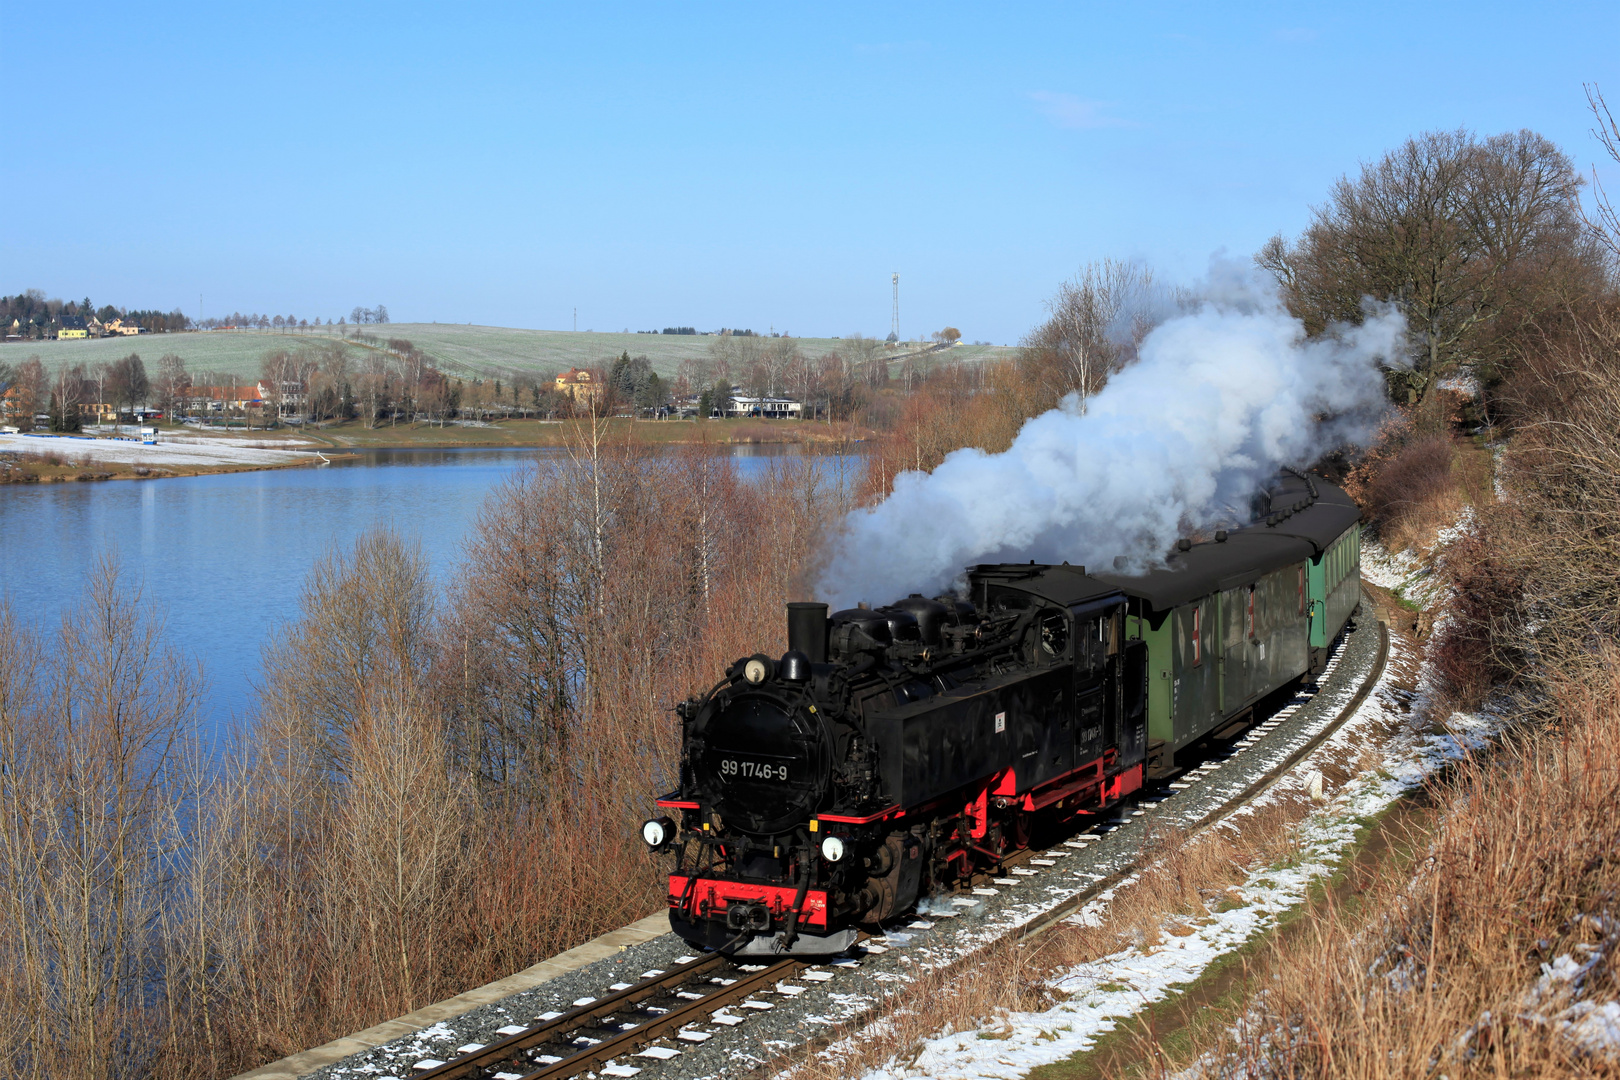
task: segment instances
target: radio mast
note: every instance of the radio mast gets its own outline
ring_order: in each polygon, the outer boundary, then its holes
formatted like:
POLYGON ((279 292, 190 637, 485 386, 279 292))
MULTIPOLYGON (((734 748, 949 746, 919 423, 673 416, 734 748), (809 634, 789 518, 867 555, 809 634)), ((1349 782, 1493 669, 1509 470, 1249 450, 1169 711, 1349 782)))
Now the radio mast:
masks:
POLYGON ((891 340, 900 341, 899 333, 900 325, 899 277, 898 272, 893 272, 892 277, 893 296, 891 328, 891 340))

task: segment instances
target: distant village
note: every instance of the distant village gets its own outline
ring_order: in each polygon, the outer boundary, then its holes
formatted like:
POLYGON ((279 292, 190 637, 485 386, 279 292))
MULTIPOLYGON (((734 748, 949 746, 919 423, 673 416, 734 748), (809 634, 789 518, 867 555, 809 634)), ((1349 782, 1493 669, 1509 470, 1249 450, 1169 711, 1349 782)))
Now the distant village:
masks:
MULTIPOLYGON (((289 372, 278 378, 273 374, 247 384, 194 385, 181 374, 163 370, 156 382, 148 378, 138 359, 132 357, 90 375, 60 372, 42 388, 25 372, 0 373, 0 432, 77 431, 92 425, 170 422, 264 427, 351 418, 356 406, 351 388, 345 385, 345 401, 337 410, 313 407, 312 380, 289 372)), ((435 422, 447 419, 557 419, 577 415, 603 415, 653 419, 740 418, 805 419, 805 403, 792 397, 759 396, 706 389, 701 393, 644 405, 620 393, 603 371, 574 367, 555 376, 548 395, 533 393, 534 408, 526 408, 515 393, 510 403, 466 394, 466 382, 455 379, 454 402, 448 411, 433 407, 430 395, 404 395, 394 403, 392 420, 435 422)), ((101 324, 102 334, 135 332, 120 325, 101 324)))
MULTIPOLYGON (((932 335, 932 342, 901 342, 894 331, 885 340, 854 334, 811 351, 785 333, 721 328, 701 354, 683 356, 674 370, 655 371, 650 358, 629 354, 548 376, 518 369, 454 374, 441 369, 446 361, 402 338, 371 331, 389 323, 386 307, 356 308, 347 322, 250 315, 192 322, 181 313, 134 310, 52 299, 33 289, 0 299, 0 319, 8 341, 117 339, 200 329, 329 329, 340 331, 269 349, 262 355, 257 382, 229 370, 189 370, 183 357, 166 349, 150 373, 136 352, 110 362, 62 363, 52 372, 38 356, 0 366, 0 423, 17 430, 79 431, 93 425, 164 422, 250 428, 357 421, 367 427, 408 423, 473 425, 508 420, 555 420, 587 415, 656 420, 682 419, 845 420, 890 388, 910 390, 924 382, 962 335, 951 326, 932 335)), ((693 327, 669 327, 646 333, 701 336, 693 327)))
MULTIPOLYGON (((95 316, 61 315, 41 329, 45 331, 39 335, 42 340, 66 340, 126 336, 135 336, 147 331, 138 322, 115 317, 104 323, 95 316)), ((20 318, 14 317, 7 329, 6 341, 25 341, 29 336, 26 332, 30 327, 25 326, 20 318)))

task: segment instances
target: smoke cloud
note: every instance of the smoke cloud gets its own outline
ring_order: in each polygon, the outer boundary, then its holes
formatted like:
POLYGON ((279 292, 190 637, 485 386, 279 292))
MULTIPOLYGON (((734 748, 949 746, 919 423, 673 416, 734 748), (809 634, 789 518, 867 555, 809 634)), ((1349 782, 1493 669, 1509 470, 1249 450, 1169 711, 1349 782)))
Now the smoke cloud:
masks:
POLYGON ((1193 527, 1248 521, 1248 499, 1285 465, 1305 467, 1337 447, 1365 442, 1385 409, 1381 366, 1404 365, 1405 321, 1393 308, 1370 308, 1362 324, 1335 326, 1326 336, 1307 340, 1302 323, 1288 314, 1272 286, 1247 268, 1217 260, 1198 300, 1156 326, 1141 342, 1138 361, 1118 373, 1084 405, 1072 394, 1059 407, 1026 422, 1009 450, 995 455, 971 448, 952 452, 932 473, 904 472, 882 504, 850 513, 816 592, 837 610, 863 600, 881 604, 917 591, 932 596, 958 580, 967 564, 1005 561, 1071 562, 1104 571, 1123 555, 1136 570, 1159 564, 1176 539, 1193 527))

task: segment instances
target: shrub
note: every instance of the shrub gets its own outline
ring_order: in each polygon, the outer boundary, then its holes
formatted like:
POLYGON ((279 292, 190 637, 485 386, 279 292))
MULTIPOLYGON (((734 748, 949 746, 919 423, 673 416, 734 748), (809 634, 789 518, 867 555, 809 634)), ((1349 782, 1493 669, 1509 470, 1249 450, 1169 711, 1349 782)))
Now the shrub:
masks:
POLYGON ((1363 507, 1368 519, 1383 531, 1417 515, 1426 506, 1445 497, 1452 489, 1452 447, 1450 438, 1440 433, 1406 440, 1393 454, 1381 460, 1363 489, 1363 507))

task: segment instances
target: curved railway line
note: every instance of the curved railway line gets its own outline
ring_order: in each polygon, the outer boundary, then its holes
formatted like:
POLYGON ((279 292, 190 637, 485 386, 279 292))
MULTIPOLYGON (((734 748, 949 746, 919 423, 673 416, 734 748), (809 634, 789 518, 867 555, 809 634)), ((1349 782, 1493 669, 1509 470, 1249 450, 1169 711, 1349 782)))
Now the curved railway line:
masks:
MULTIPOLYGON (((582 1076, 630 1077, 659 1067, 711 1041, 719 1043, 751 1017, 767 1013, 818 984, 833 981, 868 958, 880 957, 905 932, 897 927, 894 939, 862 937, 861 957, 817 963, 793 958, 754 964, 716 954, 680 957, 666 969, 649 969, 636 981, 614 983, 601 997, 576 999, 567 1010, 542 1013, 529 1025, 512 1024, 497 1030, 497 1041, 462 1045, 453 1059, 420 1059, 399 1074, 422 1080, 542 1080, 582 1076)), ((1310 703, 1344 657, 1346 636, 1336 643, 1327 671, 1195 767, 1145 788, 1128 816, 1099 823, 1048 851, 1026 851, 1007 859, 995 873, 980 876, 954 901, 967 907, 1032 880, 1070 854, 1107 843, 1106 834, 1189 789, 1200 788, 1251 747, 1261 744, 1296 712, 1310 703)), ((1388 627, 1377 621, 1375 654, 1352 694, 1333 717, 1234 792, 1178 826, 1189 836, 1211 828, 1255 799, 1316 750, 1354 716, 1383 675, 1389 653, 1388 627)), ((1149 857, 1139 851, 1007 933, 1024 939, 1040 934, 1143 867, 1149 857)), ((891 1002, 882 999, 843 1017, 794 1048, 795 1056, 836 1040, 881 1016, 891 1002)), ((969 964, 981 944, 943 966, 948 969, 969 964)), ((933 927, 913 914, 910 929, 933 927)), ((735 1073, 767 1071, 757 1060, 752 1069, 738 1068, 735 1073)))

